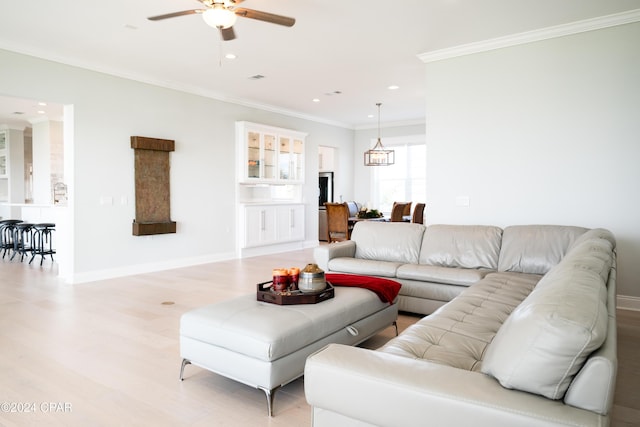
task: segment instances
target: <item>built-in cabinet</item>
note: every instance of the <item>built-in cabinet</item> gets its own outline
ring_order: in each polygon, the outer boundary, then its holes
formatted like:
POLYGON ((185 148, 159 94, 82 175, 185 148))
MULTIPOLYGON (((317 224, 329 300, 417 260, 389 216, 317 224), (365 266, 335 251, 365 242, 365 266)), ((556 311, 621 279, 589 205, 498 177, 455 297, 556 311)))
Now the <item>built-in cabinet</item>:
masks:
POLYGON ((6 132, 0 130, 0 202, 4 202, 8 201, 8 172, 7 165, 8 167, 7 158, 7 139, 6 132))
MULTIPOLYGON (((8 129, 0 129, 0 202, 19 203, 24 203, 24 184, 25 180, 24 171, 24 134, 22 130, 8 129)), ((7 212, 0 212, 0 216, 11 215, 7 212)))
POLYGON ((291 183, 304 183, 304 143, 306 134, 302 132, 242 121, 236 123, 236 132, 239 163, 239 182, 252 184, 259 183, 284 184, 291 183))
POLYGON ((290 242, 295 241, 299 241, 304 239, 304 204, 276 204, 274 205, 246 205, 242 207, 242 216, 241 221, 243 225, 243 232, 241 237, 242 247, 246 248, 290 242))
POLYGON ((237 191, 239 252, 241 256, 250 255, 259 251, 263 253, 276 250, 281 247, 305 240, 305 206, 302 199, 305 170, 305 142, 306 134, 298 131, 242 121, 236 123, 237 191))

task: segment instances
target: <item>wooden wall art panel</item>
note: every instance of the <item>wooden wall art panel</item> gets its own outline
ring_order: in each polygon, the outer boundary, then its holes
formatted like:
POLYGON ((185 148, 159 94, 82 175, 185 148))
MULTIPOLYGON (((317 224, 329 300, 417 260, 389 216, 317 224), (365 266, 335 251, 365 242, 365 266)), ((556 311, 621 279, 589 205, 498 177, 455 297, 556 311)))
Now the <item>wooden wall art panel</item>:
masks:
POLYGON ((131 146, 134 150, 135 174, 135 217, 132 228, 133 235, 144 235, 176 233, 176 223, 170 219, 170 152, 175 150, 175 142, 171 140, 152 138, 137 136, 131 136, 131 146))

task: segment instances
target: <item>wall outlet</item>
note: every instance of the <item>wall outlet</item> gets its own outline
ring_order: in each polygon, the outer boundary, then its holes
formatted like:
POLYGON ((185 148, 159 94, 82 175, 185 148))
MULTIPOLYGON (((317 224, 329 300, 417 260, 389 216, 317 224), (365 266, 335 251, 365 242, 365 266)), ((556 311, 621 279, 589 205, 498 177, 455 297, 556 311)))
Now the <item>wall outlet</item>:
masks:
POLYGON ((457 207, 469 207, 470 205, 470 200, 469 196, 457 196, 455 202, 457 207))
POLYGON ((100 205, 113 205, 113 197, 109 196, 101 196, 100 199, 100 205))

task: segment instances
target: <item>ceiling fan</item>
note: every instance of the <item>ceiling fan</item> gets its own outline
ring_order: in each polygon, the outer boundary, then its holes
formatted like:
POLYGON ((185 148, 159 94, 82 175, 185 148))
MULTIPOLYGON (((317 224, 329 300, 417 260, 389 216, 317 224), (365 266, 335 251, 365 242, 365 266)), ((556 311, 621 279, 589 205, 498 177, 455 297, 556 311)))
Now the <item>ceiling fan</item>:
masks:
POLYGON ((295 24, 295 19, 280 15, 244 8, 236 7, 236 4, 240 3, 245 0, 197 0, 206 7, 203 9, 193 9, 150 17, 146 18, 152 21, 157 21, 182 16, 196 14, 201 14, 206 23, 211 26, 219 29, 223 40, 232 40, 236 38, 233 27, 238 16, 267 22, 279 25, 290 27, 295 24))

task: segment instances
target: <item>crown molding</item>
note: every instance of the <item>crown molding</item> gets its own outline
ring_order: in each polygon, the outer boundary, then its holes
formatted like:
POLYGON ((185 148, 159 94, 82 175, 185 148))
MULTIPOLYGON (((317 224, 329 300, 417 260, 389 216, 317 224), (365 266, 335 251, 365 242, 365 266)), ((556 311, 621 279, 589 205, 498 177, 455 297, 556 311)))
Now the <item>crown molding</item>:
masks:
POLYGON ((26 127, 24 125, 8 123, 6 124, 1 124, 0 127, 0 131, 6 130, 6 131, 10 130, 19 131, 25 131, 26 127))
POLYGON ((229 103, 310 121, 353 130, 355 126, 347 123, 305 114, 271 105, 258 103, 250 100, 226 96, 217 92, 169 81, 160 80, 154 77, 144 74, 128 72, 117 69, 107 67, 89 62, 54 54, 46 50, 9 43, 3 43, 0 39, 0 49, 45 60, 125 79, 139 82, 194 95, 229 103))
MULTIPOLYGON (((397 127, 402 127, 420 125, 426 125, 426 121, 423 119, 415 119, 413 120, 396 121, 388 122, 383 122, 379 125, 381 129, 387 129, 397 127)), ((361 130, 378 129, 377 124, 365 124, 361 125, 356 125, 352 130, 361 130)))
POLYGON ((483 52, 529 43, 559 37, 606 28, 640 21, 640 9, 633 10, 575 22, 507 36, 467 44, 419 54, 418 58, 425 63, 428 63, 483 52))

